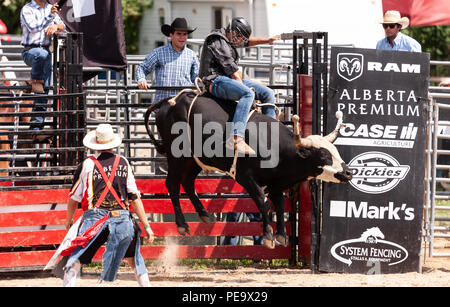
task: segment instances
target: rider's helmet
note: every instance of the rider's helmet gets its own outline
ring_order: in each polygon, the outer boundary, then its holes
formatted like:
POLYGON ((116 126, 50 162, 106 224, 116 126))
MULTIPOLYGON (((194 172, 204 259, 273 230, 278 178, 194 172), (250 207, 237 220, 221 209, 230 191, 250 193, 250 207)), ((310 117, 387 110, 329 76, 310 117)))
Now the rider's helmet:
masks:
POLYGON ((235 47, 239 47, 244 45, 248 40, 251 34, 252 30, 252 29, 249 23, 242 17, 236 17, 232 19, 228 25, 226 30, 230 33, 231 33, 231 42, 235 47))

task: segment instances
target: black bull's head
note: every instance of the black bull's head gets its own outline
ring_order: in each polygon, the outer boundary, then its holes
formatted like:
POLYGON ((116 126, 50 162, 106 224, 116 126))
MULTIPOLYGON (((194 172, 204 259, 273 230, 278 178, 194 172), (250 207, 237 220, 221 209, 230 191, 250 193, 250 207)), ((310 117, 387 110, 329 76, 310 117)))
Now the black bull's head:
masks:
MULTIPOLYGON (((294 133, 281 123, 265 116, 260 114, 254 114, 249 120, 247 127, 254 125, 258 129, 264 126, 266 130, 259 130, 253 134, 260 135, 262 131, 270 136, 271 141, 276 140, 279 158, 271 167, 260 167, 263 160, 260 156, 242 156, 237 159, 235 179, 249 194, 262 214, 263 228, 263 242, 267 247, 272 248, 277 244, 288 245, 288 239, 285 232, 284 215, 285 202, 283 192, 301 181, 317 178, 326 182, 347 183, 352 179, 352 173, 340 156, 336 148, 333 144, 342 124, 342 113, 340 112, 335 130, 326 136, 311 135, 305 138, 300 138, 299 116, 293 116, 294 126, 294 133), (273 235, 273 230, 270 224, 269 212, 270 208, 267 198, 271 201, 277 216, 276 236, 273 235), (259 123, 271 124, 265 126, 259 123), (277 132, 273 133, 274 128, 277 132)), ((189 155, 189 152, 195 153, 191 146, 195 148, 195 129, 189 134, 188 155, 176 157, 173 144, 179 143, 180 137, 179 133, 173 133, 175 125, 181 128, 188 126, 195 128, 195 115, 203 115, 202 121, 199 126, 204 128, 206 124, 216 121, 219 127, 224 126, 233 116, 234 111, 233 104, 227 101, 220 101, 211 97, 199 97, 190 114, 192 98, 188 94, 179 96, 175 105, 171 106, 164 100, 150 107, 147 111, 144 118, 146 128, 152 143, 159 152, 167 157, 168 165, 168 172, 165 184, 170 195, 175 214, 175 219, 180 235, 190 234, 189 227, 184 218, 179 199, 180 185, 184 188, 201 220, 206 223, 210 222, 208 214, 195 191, 194 184, 195 179, 202 169, 203 165, 207 165, 217 170, 228 171, 234 156, 201 156, 189 155), (149 125, 150 114, 156 109, 160 109, 156 115, 156 124, 162 139, 157 141, 149 125)), ((206 145, 210 139, 205 140, 206 136, 199 136, 206 145)), ((223 137, 229 134, 223 133, 223 137)))

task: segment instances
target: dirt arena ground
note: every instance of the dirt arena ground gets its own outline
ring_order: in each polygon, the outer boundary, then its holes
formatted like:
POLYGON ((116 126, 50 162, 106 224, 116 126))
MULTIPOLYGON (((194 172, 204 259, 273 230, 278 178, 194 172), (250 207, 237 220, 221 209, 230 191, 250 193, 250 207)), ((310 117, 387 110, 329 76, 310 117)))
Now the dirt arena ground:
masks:
MULTIPOLYGON (((324 273, 314 274, 308 269, 292 268, 268 265, 267 263, 262 263, 231 268, 203 268, 199 269, 192 266, 180 266, 176 260, 167 258, 155 262, 148 266, 150 282, 153 287, 298 287, 302 286, 317 287, 448 287, 450 283, 450 257, 426 257, 422 274, 415 273, 376 275, 324 273)), ((62 287, 62 280, 54 277, 49 272, 35 271, 33 272, 11 273, 0 273, 0 287, 62 287)), ((120 269, 116 281, 112 283, 104 283, 103 286, 112 287, 138 287, 130 267, 124 266, 120 269)), ((77 286, 86 287, 96 287, 98 283, 101 267, 94 268, 90 267, 83 270, 83 274, 77 282, 77 286)), ((448 252, 448 240, 444 249, 448 252)))

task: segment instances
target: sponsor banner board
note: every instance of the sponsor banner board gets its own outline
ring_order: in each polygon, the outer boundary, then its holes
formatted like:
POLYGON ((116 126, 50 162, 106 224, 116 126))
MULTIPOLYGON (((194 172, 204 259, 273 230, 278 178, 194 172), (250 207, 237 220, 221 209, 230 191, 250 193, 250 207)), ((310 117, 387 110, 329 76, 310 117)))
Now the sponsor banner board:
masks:
POLYGON ((427 93, 429 77, 429 54, 335 47, 331 51, 330 78, 327 123, 328 131, 336 125, 335 111, 342 111, 345 127, 341 127, 339 135, 334 143, 353 173, 353 179, 348 185, 325 184, 324 189, 319 265, 320 271, 372 274, 394 273, 418 271, 420 267, 420 253, 424 190, 426 125, 427 109, 427 93))

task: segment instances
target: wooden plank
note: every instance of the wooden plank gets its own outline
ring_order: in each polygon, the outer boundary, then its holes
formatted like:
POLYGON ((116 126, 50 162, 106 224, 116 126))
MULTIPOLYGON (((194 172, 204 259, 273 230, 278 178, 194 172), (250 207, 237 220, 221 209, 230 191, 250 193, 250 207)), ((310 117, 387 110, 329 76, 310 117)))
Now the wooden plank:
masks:
MULTIPOLYGON (((195 188, 198 193, 246 193, 246 190, 235 181, 232 179, 226 178, 221 179, 197 179, 195 182, 195 188)), ((165 185, 165 179, 136 179, 136 183, 139 190, 143 193, 158 193, 169 194, 165 185)), ((181 187, 181 192, 184 193, 184 189, 181 187)))
MULTIPOLYGON (((1 198, 0 206, 24 205, 28 204, 67 203, 69 191, 69 189, 51 189, 47 190, 36 190, 14 191, 0 191, 0 200, 1 198)), ((197 193, 246 193, 246 191, 235 181, 231 179, 197 179, 195 185, 197 193)), ((137 179, 136 182, 140 191, 143 193, 151 193, 168 194, 167 188, 165 186, 165 179, 137 179)), ((181 187, 181 192, 184 193, 184 191, 181 187)))
MULTIPOLYGON (((262 235, 262 222, 216 222, 208 225, 201 222, 190 222, 189 225, 191 232, 191 236, 234 236, 236 235, 245 236, 262 235)), ((42 230, 28 231, 8 232, 0 233, 0 247, 11 247, 45 245, 59 245, 67 234, 65 229, 57 230, 42 230)), ((166 236, 179 236, 176 224, 172 222, 160 222, 156 223, 150 223, 155 236, 159 237, 166 236)), ((287 234, 290 235, 290 223, 286 222, 286 228, 287 234)), ((275 223, 272 223, 272 226, 275 230, 275 223)))
MULTIPOLYGON (((290 259, 290 246, 277 246, 273 249, 270 249, 264 246, 258 246, 250 245, 244 246, 218 245, 200 246, 178 245, 175 249, 175 257, 179 259, 290 259)), ((157 259, 163 255, 167 247, 166 245, 158 246, 141 246, 141 252, 144 259, 157 259)), ((104 247, 101 247, 92 259, 95 261, 101 261, 104 251, 104 247)))
MULTIPOLYGON (((51 210, 49 211, 15 212, 0 213, 0 227, 38 226, 45 225, 61 225, 65 224, 66 210, 51 210)), ((259 212, 252 199, 244 198, 224 198, 222 199, 202 199, 202 202, 209 213, 245 212, 259 212)), ((174 213, 173 207, 171 203, 170 199, 143 199, 144 207, 147 213, 174 213)), ((196 213, 194 208, 189 199, 181 199, 180 202, 183 212, 188 213, 196 213)), ((290 212, 291 208, 289 199, 286 199, 286 212, 290 212)), ((74 221, 83 214, 81 210, 77 210, 74 217, 74 221)))
POLYGON ((39 245, 60 244, 68 231, 64 230, 44 230, 28 231, 12 232, 8 232, 0 233, 0 246, 5 247, 31 246, 39 245))
MULTIPOLYGON (((249 198, 218 198, 216 199, 201 199, 202 202, 207 212, 212 213, 243 212, 259 212, 253 200, 249 198)), ((142 199, 146 213, 174 213, 173 207, 170 199, 142 199)), ((196 213, 195 209, 189 199, 180 199, 180 203, 183 213, 196 213)), ((292 210, 289 199, 286 199, 285 212, 291 212, 292 210)))
POLYGON ((67 203, 68 199, 69 189, 55 189, 51 190, 37 190, 15 191, 0 191, 0 206, 24 205, 33 204, 42 204, 63 203, 67 203))
MULTIPOLYGON (((201 222, 188 222, 192 236, 253 236, 262 234, 262 222, 215 222, 208 225, 201 222)), ((173 222, 156 222, 150 224, 155 236, 180 236, 178 233, 176 224, 173 222)), ((291 235, 291 223, 286 221, 286 232, 288 236, 291 235)), ((271 225, 276 230, 276 224, 274 221, 271 225)), ((144 230, 140 223, 142 231, 144 230)))
MULTIPOLYGON (((283 247, 278 245, 273 249, 269 249, 263 246, 177 246, 176 251, 176 257, 180 259, 192 258, 197 259, 286 259, 290 259, 290 246, 283 247)), ((0 253, 0 267, 23 267, 42 266, 46 265, 55 252, 54 250, 47 250, 43 251, 36 251, 18 252, 0 253)), ((167 246, 141 246, 141 253, 145 259, 158 259, 164 252, 167 246)), ((93 261, 101 261, 105 248, 101 247, 94 257, 93 261)))
POLYGON ((53 250, 47 250, 43 251, 16 252, 0 253, 0 267, 28 267, 35 266, 46 265, 53 255, 55 251, 53 250))
MULTIPOLYGON (((64 225, 66 217, 66 210, 55 210, 51 211, 42 211, 24 212, 20 212, 0 213, 0 227, 11 227, 30 226, 53 225, 64 225)), ((82 210, 77 210, 74 215, 74 222, 83 214, 82 210)))
MULTIPOLYGON (((273 249, 269 249, 263 246, 256 246, 251 245, 247 246, 176 246, 176 258, 183 259, 260 259, 290 259, 290 246, 282 247, 284 246, 278 246, 273 249)), ((144 259, 156 259, 162 255, 165 250, 165 246, 156 248, 153 246, 143 246, 141 250, 144 259)), ((102 258, 96 258, 100 260, 102 258)))

